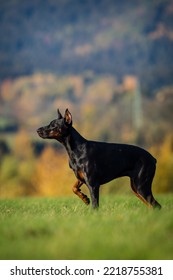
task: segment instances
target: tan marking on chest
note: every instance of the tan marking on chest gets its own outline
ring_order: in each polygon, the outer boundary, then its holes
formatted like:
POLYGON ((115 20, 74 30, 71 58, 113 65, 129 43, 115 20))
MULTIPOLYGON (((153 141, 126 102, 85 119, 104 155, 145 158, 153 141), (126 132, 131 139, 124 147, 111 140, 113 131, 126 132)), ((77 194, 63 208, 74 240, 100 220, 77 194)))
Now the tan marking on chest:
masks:
POLYGON ((84 180, 84 178, 85 176, 83 171, 81 170, 80 170, 78 171, 77 172, 78 177, 80 180, 84 180))

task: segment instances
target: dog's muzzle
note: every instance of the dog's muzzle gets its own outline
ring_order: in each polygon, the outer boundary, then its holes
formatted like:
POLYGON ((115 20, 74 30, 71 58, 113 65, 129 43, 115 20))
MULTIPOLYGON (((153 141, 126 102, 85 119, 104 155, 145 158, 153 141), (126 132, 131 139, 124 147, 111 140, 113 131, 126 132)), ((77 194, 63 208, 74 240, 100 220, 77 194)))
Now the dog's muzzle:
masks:
POLYGON ((38 135, 43 138, 44 138, 44 134, 42 128, 38 128, 37 131, 38 135))

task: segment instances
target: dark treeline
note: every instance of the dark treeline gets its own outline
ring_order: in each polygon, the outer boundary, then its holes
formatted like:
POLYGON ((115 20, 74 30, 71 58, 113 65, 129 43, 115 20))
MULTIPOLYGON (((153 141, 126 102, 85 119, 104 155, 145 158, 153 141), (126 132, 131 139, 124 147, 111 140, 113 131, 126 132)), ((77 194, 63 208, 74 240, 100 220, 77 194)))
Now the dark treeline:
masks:
POLYGON ((100 0, 75 1, 69 0, 56 0, 45 1, 39 0, 31 1, 10 0, 6 1, 0 1, 1 8, 0 17, 0 65, 0 79, 13 78, 22 75, 29 75, 37 71, 53 72, 62 75, 81 74, 87 71, 92 71, 97 74, 108 74, 115 75, 120 82, 123 77, 128 74, 137 76, 141 82, 141 86, 144 93, 150 95, 161 87, 172 83, 173 65, 173 5, 171 0, 138 1, 100 0))

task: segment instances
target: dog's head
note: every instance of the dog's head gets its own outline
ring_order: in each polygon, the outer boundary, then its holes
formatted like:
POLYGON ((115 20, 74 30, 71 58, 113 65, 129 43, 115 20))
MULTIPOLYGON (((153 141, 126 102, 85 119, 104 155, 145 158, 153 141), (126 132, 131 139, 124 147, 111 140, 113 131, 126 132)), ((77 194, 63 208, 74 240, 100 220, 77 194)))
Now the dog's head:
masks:
POLYGON ((57 112, 58 114, 58 118, 50 122, 50 124, 46 126, 38 128, 37 131, 38 134, 41 138, 46 139, 55 139, 59 141, 60 142, 62 142, 63 138, 67 136, 69 133, 69 129, 72 125, 72 116, 68 109, 66 109, 64 117, 63 117, 58 108, 57 112))

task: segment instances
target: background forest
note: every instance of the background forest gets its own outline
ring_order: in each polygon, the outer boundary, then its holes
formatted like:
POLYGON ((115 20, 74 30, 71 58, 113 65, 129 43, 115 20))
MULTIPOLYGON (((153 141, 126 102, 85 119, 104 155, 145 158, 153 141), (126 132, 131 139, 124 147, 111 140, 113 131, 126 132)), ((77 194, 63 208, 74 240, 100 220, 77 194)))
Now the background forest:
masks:
MULTIPOLYGON (((149 150, 158 160, 157 171, 154 183, 154 192, 173 192, 173 127, 172 123, 173 115, 173 4, 171 0, 135 0, 131 1, 107 0, 89 0, 85 1, 75 0, 37 0, 33 1, 9 0, 0 0, 0 129, 0 197, 29 196, 54 196, 71 194, 71 187, 76 179, 68 166, 68 158, 63 148, 55 141, 45 141, 37 136, 36 129, 56 118, 56 111, 58 107, 62 113, 68 107, 73 116, 74 125, 85 138, 102 141, 130 143, 139 145, 149 150)), ((103 189, 103 193, 118 192, 130 192, 126 178, 109 183, 107 187, 103 189)))

